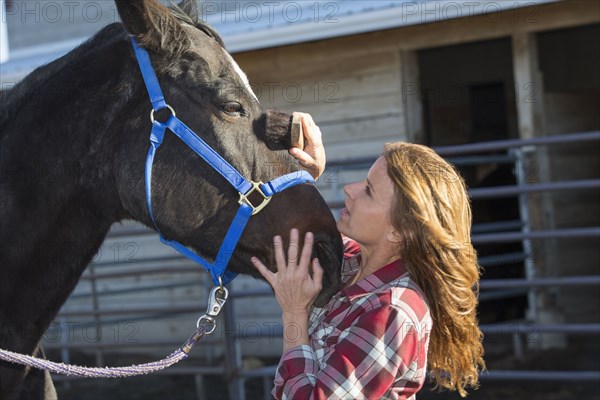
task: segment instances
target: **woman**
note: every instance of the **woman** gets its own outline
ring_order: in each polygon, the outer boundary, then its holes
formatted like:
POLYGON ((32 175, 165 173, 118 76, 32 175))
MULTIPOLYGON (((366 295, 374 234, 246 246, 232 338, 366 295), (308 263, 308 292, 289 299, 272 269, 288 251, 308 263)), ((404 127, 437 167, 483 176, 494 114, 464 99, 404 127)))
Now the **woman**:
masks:
MULTIPOLYGON (((286 261, 281 237, 275 237, 277 272, 272 272, 259 260, 253 257, 252 262, 273 288, 281 308, 284 330, 284 352, 277 371, 273 393, 276 398, 293 399, 413 399, 423 384, 427 369, 438 386, 466 394, 465 387, 477 387, 479 369, 484 369, 482 335, 477 325, 476 312, 479 270, 470 240, 471 212, 464 182, 454 168, 425 146, 405 143, 392 143, 385 146, 383 153, 372 166, 365 181, 345 186, 346 201, 337 224, 338 229, 345 238, 346 252, 342 269, 343 287, 324 308, 310 308, 321 287, 323 272, 317 259, 310 260, 313 241, 312 234, 307 233, 300 256, 298 248, 298 231, 292 230, 286 261)), ((292 148, 291 153, 317 177, 323 172, 325 160, 320 131, 308 114, 301 114, 308 145, 305 151, 292 148)))

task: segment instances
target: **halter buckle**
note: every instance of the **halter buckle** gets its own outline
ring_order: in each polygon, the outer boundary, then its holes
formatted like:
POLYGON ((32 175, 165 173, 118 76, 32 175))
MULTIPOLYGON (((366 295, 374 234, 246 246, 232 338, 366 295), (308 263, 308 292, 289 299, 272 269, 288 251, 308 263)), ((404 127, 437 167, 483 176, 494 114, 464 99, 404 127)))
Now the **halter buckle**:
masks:
POLYGON ((196 325, 199 329, 201 324, 204 324, 206 328, 205 334, 211 334, 216 328, 216 318, 220 312, 225 303, 228 298, 228 289, 221 285, 220 286, 216 286, 211 290, 209 294, 208 305, 206 313, 199 318, 196 325))
POLYGON ((240 193, 240 198, 238 202, 240 205, 245 204, 251 207, 253 211, 252 210, 252 215, 259 213, 269 202, 271 200, 271 196, 266 196, 260 187, 264 182, 256 182, 250 181, 253 187, 245 194, 240 193), (261 204, 257 206, 253 205, 248 198, 253 192, 258 191, 259 194, 262 195, 263 199, 261 204))

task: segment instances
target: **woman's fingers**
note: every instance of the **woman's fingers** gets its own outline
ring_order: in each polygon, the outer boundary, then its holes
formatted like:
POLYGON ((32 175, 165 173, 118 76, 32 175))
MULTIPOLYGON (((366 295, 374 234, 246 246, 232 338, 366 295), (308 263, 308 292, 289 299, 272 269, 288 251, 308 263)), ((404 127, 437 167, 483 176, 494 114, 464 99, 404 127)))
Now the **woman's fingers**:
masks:
POLYGON ((277 273, 282 273, 277 275, 271 271, 255 257, 252 257, 251 261, 259 271, 265 278, 274 279, 278 276, 282 278, 287 275, 298 273, 308 275, 308 268, 311 262, 311 258, 314 241, 314 235, 310 232, 306 233, 302 250, 299 255, 299 231, 293 228, 290 232, 290 242, 287 253, 287 261, 285 252, 283 248, 283 241, 280 235, 275 236, 273 240, 274 244, 275 258, 277 269, 277 273))
POLYGON ((288 263, 287 265, 288 269, 296 267, 298 263, 298 249, 299 233, 297 229, 292 229, 290 232, 290 242, 288 250, 288 263))
POLYGON ((310 260, 314 243, 314 237, 313 233, 307 233, 304 239, 304 245, 299 252, 299 233, 297 229, 293 229, 290 233, 290 243, 286 258, 281 236, 274 236, 275 255, 278 273, 271 272, 257 257, 251 257, 251 262, 268 283, 272 286, 278 302, 283 310, 296 310, 300 308, 308 309, 322 288, 323 271, 317 259, 310 260), (312 262, 312 273, 309 273, 309 266, 312 262))
POLYGON ((318 167, 317 161, 310 155, 304 151, 298 148, 294 147, 289 150, 290 154, 298 160, 303 167, 308 168, 312 170, 318 167))
POLYGON ((274 241, 275 259, 277 267, 278 272, 281 272, 283 273, 287 270, 286 265, 285 254, 283 249, 283 245, 282 238, 279 236, 275 236, 273 240, 274 241))
POLYGON ((306 134, 305 137, 307 140, 307 145, 320 145, 322 141, 322 137, 320 129, 316 124, 310 114, 301 113, 301 119, 303 130, 306 134))
POLYGON ((307 273, 313 246, 314 238, 313 234, 311 232, 307 232, 305 236, 304 245, 303 247, 299 264, 303 273, 307 273))
POLYGON ((268 269, 262 262, 255 257, 251 257, 251 261, 253 264, 261 274, 267 281, 269 284, 273 285, 276 279, 275 274, 268 269))
MULTIPOLYGON (((281 236, 275 236, 274 241, 275 259, 278 272, 284 272, 289 271, 293 272, 298 265, 299 261, 299 231, 293 228, 290 232, 290 241, 287 253, 287 262, 283 246, 283 242, 281 236)), ((309 253, 312 249, 312 237, 309 247, 309 253)))
POLYGON ((304 168, 308 170, 316 180, 323 172, 325 168, 326 158, 325 152, 322 141, 322 134, 320 129, 315 123, 311 115, 306 113, 294 112, 301 117, 301 122, 303 130, 303 134, 306 139, 304 149, 292 148, 289 150, 290 154, 296 158, 304 168))

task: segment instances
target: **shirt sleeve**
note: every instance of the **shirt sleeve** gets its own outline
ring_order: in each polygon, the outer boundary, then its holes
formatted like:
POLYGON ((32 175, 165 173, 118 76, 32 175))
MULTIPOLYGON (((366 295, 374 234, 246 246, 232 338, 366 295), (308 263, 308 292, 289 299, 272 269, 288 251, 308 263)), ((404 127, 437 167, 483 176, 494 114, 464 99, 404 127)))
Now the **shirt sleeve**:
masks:
POLYGON ((278 399, 322 399, 326 398, 341 399, 378 399, 385 395, 392 387, 400 399, 409 398, 421 388, 424 379, 426 360, 426 342, 418 332, 419 327, 412 322, 401 309, 391 306, 386 306, 365 312, 347 329, 324 339, 328 345, 320 366, 311 345, 301 345, 288 350, 282 357, 276 375, 272 395, 278 399))

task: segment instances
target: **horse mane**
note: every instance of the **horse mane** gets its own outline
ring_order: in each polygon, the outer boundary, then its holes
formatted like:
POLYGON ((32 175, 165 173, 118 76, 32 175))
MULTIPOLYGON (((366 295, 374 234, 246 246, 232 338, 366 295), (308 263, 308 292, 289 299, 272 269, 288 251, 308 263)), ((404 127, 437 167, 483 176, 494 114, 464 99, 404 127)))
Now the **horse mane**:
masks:
POLYGON ((224 42, 219 34, 204 21, 200 18, 197 6, 195 2, 186 1, 184 5, 181 6, 171 3, 170 8, 171 14, 178 20, 183 23, 191 25, 204 32, 208 36, 217 41, 221 47, 225 48, 224 42))
POLYGON ((30 101, 36 101, 35 96, 39 96, 44 89, 45 83, 76 59, 93 50, 107 45, 112 42, 110 39, 114 39, 118 33, 124 32, 119 23, 114 23, 107 26, 95 34, 90 38, 63 56, 37 68, 7 91, 2 94, 3 100, 0 110, 0 138, 4 132, 3 128, 7 120, 13 117, 20 110, 22 105, 30 101))

